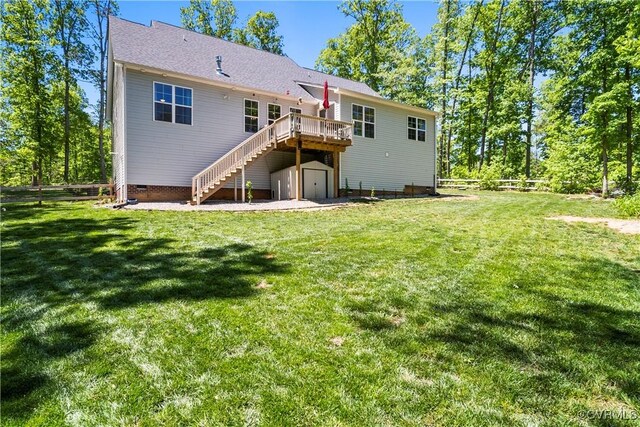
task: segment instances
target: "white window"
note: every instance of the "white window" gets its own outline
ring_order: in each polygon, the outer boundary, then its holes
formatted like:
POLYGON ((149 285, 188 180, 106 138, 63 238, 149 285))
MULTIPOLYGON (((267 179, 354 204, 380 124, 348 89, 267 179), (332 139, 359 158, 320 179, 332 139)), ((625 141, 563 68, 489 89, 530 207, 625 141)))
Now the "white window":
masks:
POLYGON ((426 120, 424 119, 408 116, 408 133, 407 135, 409 140, 415 140, 423 142, 426 141, 426 120))
POLYGON ((154 82, 154 120, 174 123, 192 125, 192 89, 184 87, 176 86, 169 84, 154 82))
POLYGON ((258 101, 248 99, 244 99, 244 128, 245 132, 249 132, 254 133, 258 131, 259 105, 258 101))
POLYGON ((375 109, 370 107, 363 106, 355 104, 352 104, 352 118, 354 126, 353 133, 356 136, 363 136, 366 138, 375 138, 375 109))
POLYGON ((276 104, 268 104, 268 125, 271 125, 273 122, 281 117, 281 106, 276 104))
POLYGON ((293 113, 302 114, 302 109, 297 108, 293 107, 290 107, 290 113, 293 113))

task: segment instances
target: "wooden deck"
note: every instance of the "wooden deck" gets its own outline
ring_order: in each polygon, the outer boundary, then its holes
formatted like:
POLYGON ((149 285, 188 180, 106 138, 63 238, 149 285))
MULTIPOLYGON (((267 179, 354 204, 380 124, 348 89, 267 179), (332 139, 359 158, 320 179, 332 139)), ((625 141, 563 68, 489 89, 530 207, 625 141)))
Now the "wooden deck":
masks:
MULTIPOLYGON (((224 186, 229 179, 240 173, 242 177, 242 189, 244 189, 245 175, 245 168, 257 159, 273 150, 296 151, 297 181, 296 189, 297 199, 301 200, 300 152, 305 149, 326 151, 334 154, 334 180, 336 192, 339 187, 338 179, 339 173, 339 155, 352 145, 352 127, 351 123, 295 113, 291 113, 278 119, 273 123, 248 138, 212 164, 193 177, 192 184, 192 198, 194 203, 199 204, 224 186)), ((244 202, 244 191, 242 193, 244 202)))
POLYGON ((300 114, 293 113, 289 115, 288 120, 276 121, 274 124, 274 130, 278 144, 277 149, 309 149, 333 152, 335 151, 344 152, 346 148, 352 145, 352 127, 351 123, 300 114))

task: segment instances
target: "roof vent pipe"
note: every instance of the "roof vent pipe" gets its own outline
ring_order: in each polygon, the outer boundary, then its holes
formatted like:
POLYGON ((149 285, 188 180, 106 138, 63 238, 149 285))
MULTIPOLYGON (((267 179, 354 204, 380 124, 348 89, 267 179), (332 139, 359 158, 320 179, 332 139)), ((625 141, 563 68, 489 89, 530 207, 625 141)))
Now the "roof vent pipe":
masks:
POLYGON ((217 65, 216 72, 218 75, 222 75, 223 74, 221 66, 222 62, 222 56, 218 55, 217 57, 216 55, 216 61, 217 65))

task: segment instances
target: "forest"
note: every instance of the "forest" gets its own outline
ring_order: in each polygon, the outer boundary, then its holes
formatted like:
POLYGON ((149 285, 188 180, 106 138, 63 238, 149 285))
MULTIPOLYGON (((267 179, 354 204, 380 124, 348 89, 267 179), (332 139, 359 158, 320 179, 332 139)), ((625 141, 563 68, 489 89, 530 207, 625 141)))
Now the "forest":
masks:
MULTIPOLYGON (((391 0, 345 0, 337 6, 352 23, 344 32, 327 41, 315 64, 319 71, 365 82, 384 97, 440 112, 437 146, 439 178, 518 179, 533 178, 546 180, 553 191, 564 192, 633 193, 640 179, 639 94, 640 44, 640 2, 633 0, 600 1, 586 0, 442 0, 438 7, 438 21, 424 38, 403 18, 402 3, 391 0)), ((0 119, 0 184, 7 185, 106 182, 110 176, 110 124, 105 120, 106 90, 107 15, 119 13, 116 0, 7 0, 0 14, 0 72, 2 84, 0 119), (79 82, 91 82, 101 94, 96 105, 89 105, 79 82)), ((232 0, 192 0, 178 12, 185 28, 284 55, 286 51, 274 12, 258 11, 241 26, 232 0)))

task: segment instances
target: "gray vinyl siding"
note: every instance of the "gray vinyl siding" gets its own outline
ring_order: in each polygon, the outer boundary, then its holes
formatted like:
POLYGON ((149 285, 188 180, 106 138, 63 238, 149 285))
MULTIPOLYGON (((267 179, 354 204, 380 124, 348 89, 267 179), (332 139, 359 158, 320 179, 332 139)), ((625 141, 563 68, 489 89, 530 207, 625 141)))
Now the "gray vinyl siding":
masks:
POLYGON ((422 115, 402 109, 341 95, 340 120, 351 122, 352 103, 375 108, 375 139, 354 136, 353 143, 341 156, 340 185, 343 189, 347 178, 351 189, 356 189, 361 181, 363 189, 374 187, 378 190, 401 190, 407 185, 433 186, 435 163, 435 119, 433 115, 424 114, 422 115), (408 139, 407 128, 407 115, 426 119, 427 132, 425 143, 408 139))
MULTIPOLYGON (((210 85, 137 71, 127 70, 126 90, 127 180, 128 184, 176 186, 191 186, 193 176, 208 166, 252 134, 244 132, 244 98, 259 100, 259 128, 267 124, 267 103, 281 104, 283 114, 288 114, 290 106, 304 109, 302 113, 316 115, 316 106, 307 104, 299 107, 293 102, 247 92, 222 88, 210 85), (154 121, 153 102, 153 81, 193 88, 192 126, 188 125, 154 121)), ((252 181, 254 189, 270 189, 270 172, 288 166, 275 152, 252 163, 246 170, 246 179, 252 181)))

